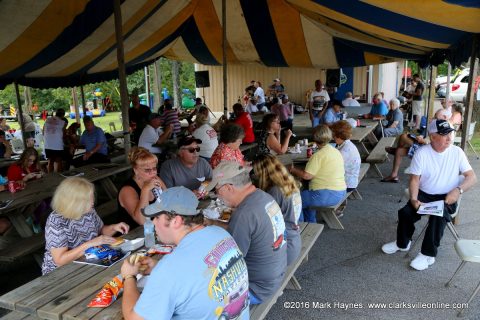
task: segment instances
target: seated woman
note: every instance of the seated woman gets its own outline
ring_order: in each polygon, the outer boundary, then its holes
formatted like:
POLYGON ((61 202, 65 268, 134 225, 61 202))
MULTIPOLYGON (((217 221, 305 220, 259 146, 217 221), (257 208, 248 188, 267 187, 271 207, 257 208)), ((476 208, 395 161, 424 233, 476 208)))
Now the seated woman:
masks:
POLYGON ((403 131, 403 114, 399 108, 400 104, 399 99, 394 98, 389 101, 389 110, 386 116, 386 119, 382 121, 382 126, 377 126, 375 133, 376 136, 379 140, 382 136, 382 130, 384 137, 394 137, 400 135, 403 131))
POLYGON ((18 183, 23 187, 27 181, 33 180, 39 178, 43 177, 43 173, 41 170, 39 162, 39 156, 37 150, 32 147, 27 147, 24 151, 20 157, 18 161, 9 166, 7 173, 7 177, 9 181, 14 181, 18 183))
POLYGON ((341 120, 333 124, 330 128, 332 131, 333 138, 337 146, 337 150, 339 150, 343 158, 344 162, 346 189, 347 192, 350 192, 357 188, 359 181, 358 181, 360 170, 361 162, 361 158, 359 152, 357 148, 350 140, 352 133, 352 128, 350 124, 345 120, 341 120))
POLYGON ((196 138, 201 140, 199 156, 203 158, 209 162, 214 151, 218 145, 217 133, 214 128, 210 126, 208 122, 208 118, 204 114, 198 113, 195 119, 195 123, 196 129, 194 130, 192 135, 196 138))
POLYGON ((258 145, 258 154, 268 154, 272 153, 279 154, 283 154, 287 151, 290 139, 292 135, 292 131, 288 129, 284 131, 285 135, 283 143, 281 141, 281 127, 279 117, 275 114, 268 114, 263 117, 262 124, 263 129, 259 136, 258 145))
POLYGON ((258 180, 258 187, 271 195, 279 205, 283 214, 286 229, 287 247, 287 264, 290 265, 299 255, 301 248, 301 239, 299 225, 299 220, 302 210, 302 202, 300 194, 299 183, 290 175, 285 167, 275 156, 267 154, 259 156, 255 161, 253 167, 255 176, 258 180))
POLYGON ((48 217, 45 230, 45 237, 46 241, 44 258, 42 266, 42 274, 44 275, 52 271, 56 268, 74 261, 82 256, 85 250, 91 247, 104 244, 110 244, 116 241, 112 236, 117 232, 124 234, 128 233, 129 227, 125 223, 121 223, 110 225, 104 225, 94 208, 94 185, 84 178, 78 177, 71 177, 63 180, 57 188, 53 197, 52 204, 53 211, 48 217))
POLYGON ((222 161, 233 161, 238 162, 241 166, 245 165, 244 157, 240 149, 240 146, 245 135, 243 128, 241 126, 231 123, 223 126, 220 132, 219 144, 213 153, 210 160, 210 164, 213 169, 222 161))
POLYGON ((332 133, 328 126, 324 125, 320 125, 314 128, 313 136, 313 140, 317 145, 319 149, 309 160, 304 171, 291 165, 290 171, 293 175, 302 179, 310 181, 309 186, 309 190, 303 190, 301 194, 303 210, 303 219, 300 221, 316 222, 316 215, 315 210, 307 209, 311 206, 318 206, 322 207, 329 206, 333 206, 339 203, 346 195, 346 189, 344 163, 341 153, 329 144, 332 139, 332 133))
POLYGON ((128 158, 133 170, 133 176, 124 183, 119 192, 118 201, 117 221, 125 221, 132 229, 140 225, 144 224, 145 219, 140 210, 156 200, 152 190, 156 188, 163 190, 167 189, 165 183, 158 177, 157 168, 158 158, 146 149, 141 147, 133 147, 129 153, 128 158))

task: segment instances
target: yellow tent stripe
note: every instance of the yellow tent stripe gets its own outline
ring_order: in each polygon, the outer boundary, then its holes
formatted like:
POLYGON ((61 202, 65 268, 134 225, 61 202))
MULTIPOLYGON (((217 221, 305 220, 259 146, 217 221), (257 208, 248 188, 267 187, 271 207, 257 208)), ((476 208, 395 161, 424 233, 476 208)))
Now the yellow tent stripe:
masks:
MULTIPOLYGON (((152 33, 152 35, 143 41, 130 51, 125 53, 125 60, 128 64, 128 62, 143 54, 154 46, 160 42, 169 35, 171 34, 182 24, 191 16, 198 3, 198 0, 192 0, 188 5, 177 14, 171 20, 156 31, 152 33)), ((117 62, 115 61, 110 64, 101 71, 109 71, 117 68, 117 62)))
POLYGON ((289 66, 302 67, 312 67, 311 59, 310 59, 305 41, 305 38, 299 12, 286 3, 284 0, 268 0, 268 6, 271 17, 271 20, 275 30, 275 34, 284 58, 289 66))
POLYGON ((13 70, 24 64, 55 40, 62 31, 71 24, 75 17, 83 11, 89 0, 64 1, 65 0, 53 0, 33 23, 13 42, 10 45, 0 52, 0 74, 4 74, 13 70))
MULTIPOLYGON (((222 30, 222 26, 211 0, 201 0, 194 13, 194 18, 198 29, 204 42, 215 59, 221 64, 223 59, 222 50, 222 43, 223 39, 222 30), (209 19, 204 18, 209 16, 209 19)), ((235 63, 239 63, 233 51, 227 41, 227 56, 228 62, 235 63)), ((227 24, 228 26, 228 19, 227 24)))
MULTIPOLYGON (((73 64, 66 68, 54 74, 55 78, 56 77, 66 76, 79 70, 85 66, 115 44, 116 40, 114 29, 112 35, 95 49, 84 56, 73 64)), ((158 4, 158 0, 148 0, 136 13, 132 15, 130 19, 124 23, 122 29, 124 34, 128 33, 137 23, 153 10, 156 5, 158 4)))
POLYGON ((390 57, 382 56, 375 53, 368 52, 364 52, 364 57, 366 65, 376 65, 380 64, 387 63, 394 61, 395 59, 390 57))
POLYGON ((375 26, 370 24, 343 14, 320 5, 309 1, 307 2, 299 0, 288 0, 293 4, 299 7, 328 17, 336 21, 340 21, 345 24, 354 26, 360 30, 378 37, 390 38, 396 41, 401 41, 434 49, 435 48, 448 48, 450 44, 430 41, 406 35, 387 29, 375 26))
POLYGON ((364 2, 374 6, 413 18, 442 26, 473 33, 480 33, 480 9, 476 8, 470 8, 452 4, 445 1, 437 0, 420 1, 416 0, 388 1, 382 0, 364 0, 364 2))

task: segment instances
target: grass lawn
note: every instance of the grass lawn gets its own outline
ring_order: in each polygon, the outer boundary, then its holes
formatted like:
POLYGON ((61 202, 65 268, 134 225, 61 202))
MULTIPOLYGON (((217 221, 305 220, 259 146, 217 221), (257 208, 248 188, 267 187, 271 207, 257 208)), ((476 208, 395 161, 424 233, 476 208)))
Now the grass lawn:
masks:
MULTIPOLYGON (((111 122, 113 122, 117 131, 122 130, 122 123, 120 117, 122 112, 109 112, 103 117, 95 117, 93 118, 95 125, 102 128, 106 132, 111 132, 109 124, 111 122)), ((11 128, 15 129, 19 129, 19 123, 16 121, 7 121, 7 123, 11 128)), ((42 129, 45 122, 41 119, 38 119, 37 122, 42 129)), ((75 119, 68 118, 69 124, 74 123, 75 119)), ((82 125, 83 128, 83 122, 82 125)))

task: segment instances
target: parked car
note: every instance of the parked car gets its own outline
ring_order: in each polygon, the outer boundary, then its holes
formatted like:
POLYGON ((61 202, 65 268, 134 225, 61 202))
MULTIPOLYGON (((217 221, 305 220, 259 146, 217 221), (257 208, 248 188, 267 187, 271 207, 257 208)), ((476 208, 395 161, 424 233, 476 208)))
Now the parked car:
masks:
MULTIPOLYGON (((450 96, 452 100, 459 102, 463 102, 464 98, 465 98, 468 86, 469 76, 469 68, 463 70, 455 77, 451 80, 450 87, 450 96)), ((437 95, 444 98, 446 95, 446 84, 441 85, 437 92, 437 95)))

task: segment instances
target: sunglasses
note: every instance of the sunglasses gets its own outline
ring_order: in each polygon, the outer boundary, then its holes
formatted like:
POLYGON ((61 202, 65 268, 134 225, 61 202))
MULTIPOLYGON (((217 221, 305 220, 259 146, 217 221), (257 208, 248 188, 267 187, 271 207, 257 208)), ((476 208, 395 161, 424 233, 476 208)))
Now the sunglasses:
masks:
POLYGON ((200 151, 200 147, 195 147, 197 148, 191 147, 189 148, 184 148, 182 149, 186 150, 191 153, 199 152, 200 151))

